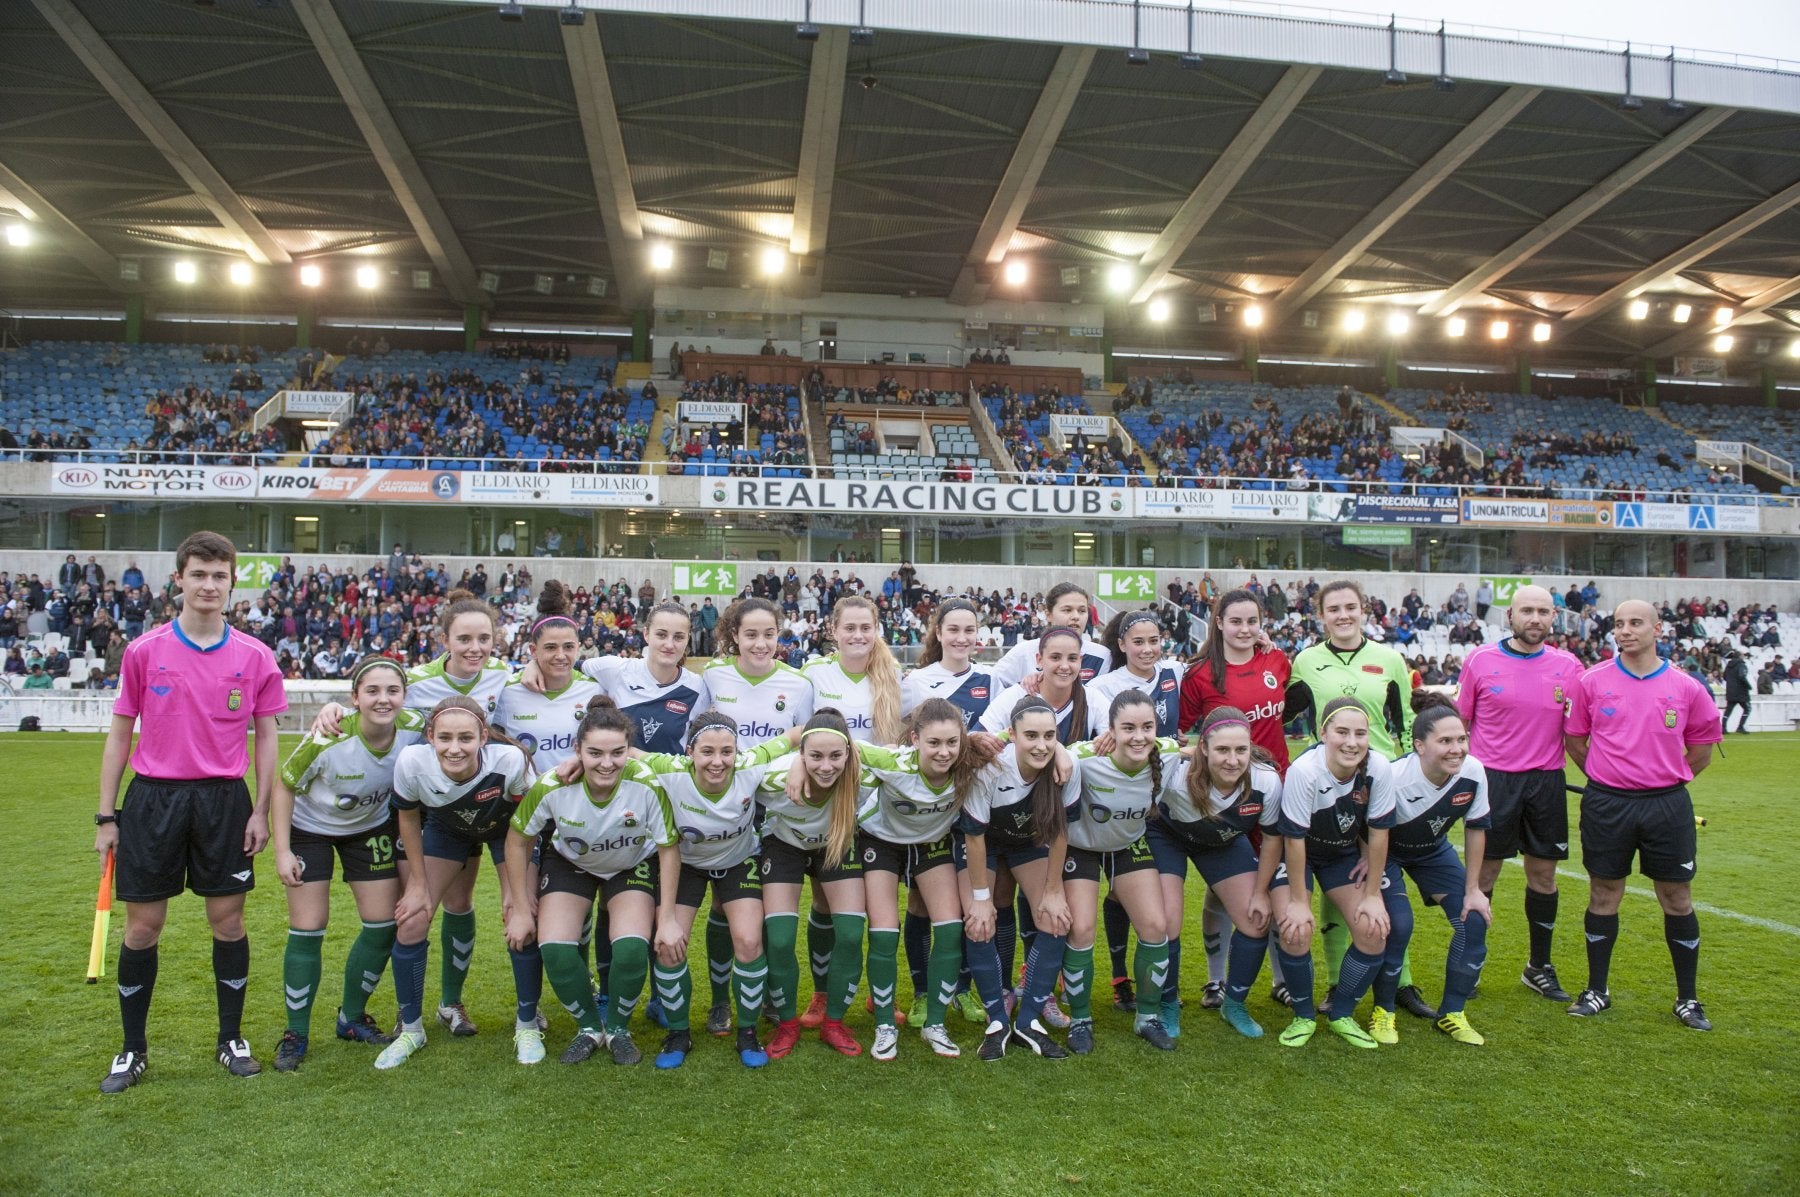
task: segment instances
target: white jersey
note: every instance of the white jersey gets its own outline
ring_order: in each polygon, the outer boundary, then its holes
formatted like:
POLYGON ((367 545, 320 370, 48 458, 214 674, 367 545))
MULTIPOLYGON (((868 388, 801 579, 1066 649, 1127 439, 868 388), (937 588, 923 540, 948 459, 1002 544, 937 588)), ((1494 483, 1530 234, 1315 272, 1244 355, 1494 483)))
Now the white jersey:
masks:
POLYGON ((336 738, 309 734, 283 763, 280 776, 294 795, 292 825, 315 835, 334 837, 357 835, 382 826, 390 819, 394 771, 401 749, 420 743, 425 719, 416 711, 401 710, 395 723, 395 739, 388 749, 378 753, 361 737, 352 719, 336 738))
POLYGON ((971 731, 999 688, 994 684, 991 673, 974 664, 959 673, 950 671, 939 661, 912 670, 902 679, 900 711, 903 717, 908 716, 925 701, 931 698, 943 698, 963 712, 965 728, 971 731))
MULTIPOLYGON (((1126 771, 1109 755, 1097 754, 1091 743, 1083 742, 1071 747, 1080 781, 1081 795, 1076 815, 1069 824, 1068 838, 1070 845, 1098 852, 1116 851, 1127 847, 1140 838, 1159 795, 1149 759, 1134 771, 1126 771)), ((1180 760, 1180 743, 1173 739, 1157 739, 1153 751, 1161 757, 1162 776, 1166 779, 1180 760)))
POLYGON ((428 809, 445 827, 471 842, 485 842, 502 837, 518 802, 531 785, 531 770, 523 751, 510 745, 491 742, 481 748, 479 766, 470 780, 451 780, 439 764, 435 750, 426 742, 403 749, 393 771, 394 805, 400 810, 428 809))
POLYGON ((535 771, 540 774, 549 772, 576 753, 575 735, 591 701, 600 695, 598 684, 577 674, 566 687, 554 693, 536 694, 525 688, 516 673, 501 692, 493 720, 494 725, 507 732, 530 754, 535 771))
MULTIPOLYGON (((824 848, 829 838, 831 809, 829 805, 813 805, 806 801, 796 802, 788 798, 785 787, 790 770, 804 767, 796 755, 783 759, 772 767, 761 782, 758 797, 766 811, 763 833, 803 851, 814 852, 824 848)), ((857 797, 857 821, 859 825, 875 807, 878 784, 873 776, 865 773, 861 776, 857 797)))
MULTIPOLYGON (((981 771, 963 806, 962 821, 965 832, 986 833, 989 847, 1022 848, 1027 844, 1031 814, 1029 793, 1034 783, 1025 780, 1017 764, 1017 745, 1008 743, 991 763, 981 771)), ((1061 803, 1065 809, 1076 806, 1081 798, 1081 778, 1078 770, 1074 770, 1060 788, 1061 803)), ((1055 769, 1053 760, 1046 768, 1055 769)))
POLYGON ((583 777, 568 785, 548 774, 532 786, 512 818, 512 830, 534 839, 548 827, 552 847, 563 858, 585 872, 604 879, 632 869, 655 854, 658 847, 676 843, 677 835, 669 804, 652 771, 636 760, 628 764, 608 797, 596 801, 583 777))
MULTIPOLYGON (((1038 654, 1040 641, 1036 639, 1018 641, 992 668, 993 685, 1000 687, 1015 685, 1031 674, 1038 671, 1038 654)), ((1109 656, 1106 648, 1083 635, 1081 640, 1082 662, 1079 680, 1085 684, 1106 669, 1109 656)))
POLYGON ((874 724, 874 687, 867 674, 852 675, 842 667, 839 653, 808 660, 799 670, 813 689, 814 710, 828 706, 837 708, 845 717, 852 739, 860 743, 879 743, 874 724))
POLYGON ((1434 854, 1442 845, 1448 828, 1459 819, 1464 819, 1468 828, 1485 831, 1491 823, 1486 769, 1472 754, 1466 755, 1458 771, 1441 786, 1434 785, 1426 778, 1417 754, 1409 754, 1394 762, 1392 782, 1396 812, 1390 836, 1390 858, 1398 860, 1420 860, 1434 854))
MULTIPOLYGON (((1020 685, 1010 685, 994 697, 977 721, 979 729, 997 735, 1009 729, 1013 711, 1020 701, 1028 695, 1020 685)), ((1087 729, 1073 726, 1074 712, 1073 692, 1070 701, 1055 711, 1058 740, 1065 744, 1074 743, 1087 733, 1087 729)))
POLYGON ((1393 766, 1381 753, 1371 750, 1363 768, 1349 780, 1338 780, 1327 767, 1325 746, 1317 744, 1293 761, 1283 782, 1279 832, 1286 838, 1305 838, 1310 859, 1327 860, 1358 854, 1358 842, 1366 828, 1392 828, 1396 812, 1393 783, 1393 766))
POLYGON ((646 659, 603 656, 583 661, 580 672, 597 683, 601 692, 612 698, 637 728, 635 746, 645 752, 675 754, 684 750, 687 725, 692 715, 706 711, 713 703, 699 675, 683 666, 674 681, 666 685, 656 680, 646 659))
POLYGON ((895 844, 931 843, 943 838, 952 828, 960 808, 953 781, 947 777, 940 787, 929 784, 920 773, 916 748, 891 750, 865 745, 858 748, 866 771, 880 783, 875 809, 862 821, 864 829, 879 839, 895 844))
POLYGON ((709 664, 700 678, 714 708, 737 721, 739 745, 760 745, 810 720, 815 706, 813 686, 800 672, 784 664, 776 663, 771 672, 758 679, 749 679, 727 658, 709 664))
POLYGON ((1159 802, 1163 827, 1179 838, 1205 848, 1220 849, 1253 828, 1258 826, 1275 835, 1280 814, 1283 783, 1279 773, 1272 766, 1253 761, 1250 767, 1247 786, 1234 786, 1229 795, 1209 786, 1203 808, 1196 804, 1187 787, 1192 764, 1185 758, 1165 774, 1165 786, 1159 802))
POLYGON ((475 677, 465 681, 453 678, 446 671, 447 655, 407 670, 406 707, 428 714, 442 699, 455 695, 472 698, 481 704, 488 719, 492 721, 501 691, 511 676, 511 669, 496 658, 490 658, 475 677))
POLYGON ((1180 688, 1185 666, 1171 657, 1159 661, 1150 679, 1139 677, 1124 666, 1102 675, 1087 685, 1089 732, 1096 737, 1107 729, 1110 706, 1118 694, 1131 689, 1142 691, 1149 697, 1156 711, 1158 735, 1172 737, 1179 734, 1180 688))
POLYGON ((721 870, 733 867, 758 852, 760 841, 755 828, 756 794, 773 761, 791 751, 785 740, 767 744, 739 756, 723 793, 711 796, 700 789, 690 757, 656 753, 640 758, 668 798, 677 833, 683 863, 702 870, 721 870))

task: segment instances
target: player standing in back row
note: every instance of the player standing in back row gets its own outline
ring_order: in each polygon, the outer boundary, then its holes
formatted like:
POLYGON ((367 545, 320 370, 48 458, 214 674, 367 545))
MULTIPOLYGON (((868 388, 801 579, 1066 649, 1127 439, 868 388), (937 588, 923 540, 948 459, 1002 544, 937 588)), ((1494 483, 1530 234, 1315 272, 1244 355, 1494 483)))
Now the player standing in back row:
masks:
POLYGON ((103 1093, 119 1093, 137 1083, 145 1069, 147 1020, 157 976, 158 944, 170 900, 185 887, 203 897, 213 938, 212 954, 218 1012, 217 1060, 234 1076, 253 1076, 262 1070, 240 1033, 250 959, 243 919, 245 895, 254 885, 252 857, 267 844, 270 795, 279 764, 276 718, 287 706, 280 672, 268 647, 225 624, 224 612, 234 583, 236 550, 229 538, 200 531, 182 541, 176 553, 176 583, 183 603, 178 617, 133 641, 125 651, 118 694, 102 760, 95 849, 102 861, 115 850, 116 895, 125 905, 127 925, 117 967, 123 1044, 100 1088, 103 1093), (257 793, 254 805, 243 780, 249 768, 245 732, 254 730, 257 793), (128 758, 136 774, 120 807, 117 792, 128 758), (132 732, 141 725, 141 734, 133 751, 132 732))
POLYGON ((1546 998, 1565 1003, 1571 999, 1561 987, 1550 954, 1558 906, 1556 863, 1568 858, 1569 835, 1562 731, 1569 698, 1583 669, 1575 656, 1547 643, 1556 611, 1548 589, 1529 585, 1516 590, 1507 615, 1513 635, 1504 640, 1475 648, 1466 658, 1456 705, 1470 733, 1469 753, 1485 765, 1491 817, 1478 887, 1490 900, 1506 860, 1522 852, 1526 881, 1524 904, 1529 931, 1529 959, 1522 975, 1523 984, 1546 998))
POLYGON ((1618 911, 1634 856, 1653 884, 1664 913, 1665 934, 1676 977, 1675 1018, 1691 1029, 1712 1030, 1695 992, 1700 934, 1691 898, 1691 882, 1696 870, 1696 826, 1687 783, 1710 764, 1712 749, 1722 738, 1722 719, 1710 691, 1657 655, 1659 620, 1649 602, 1628 599, 1615 612, 1614 634, 1619 656, 1585 671, 1576 685, 1565 730, 1568 753, 1590 778, 1581 800, 1581 841, 1591 889, 1586 919, 1589 985, 1567 1009, 1572 1016, 1591 1017, 1611 1008, 1608 973, 1619 924, 1618 911))

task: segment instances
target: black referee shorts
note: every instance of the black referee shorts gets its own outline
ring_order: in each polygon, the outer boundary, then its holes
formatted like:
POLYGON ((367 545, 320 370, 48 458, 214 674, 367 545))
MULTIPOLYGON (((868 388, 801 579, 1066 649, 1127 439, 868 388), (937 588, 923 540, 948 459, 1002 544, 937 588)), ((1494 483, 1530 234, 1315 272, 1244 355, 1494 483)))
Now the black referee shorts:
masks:
POLYGON ((1590 781, 1581 798, 1580 832, 1584 867, 1591 877, 1619 881, 1630 875, 1635 856, 1643 875, 1655 881, 1690 882, 1696 874, 1697 837, 1691 798, 1685 785, 1654 791, 1618 791, 1590 781))
POLYGON ((1487 767, 1486 772, 1491 818, 1484 851, 1486 860, 1505 860, 1520 854, 1548 860, 1567 860, 1570 854, 1566 775, 1562 769, 1509 772, 1487 767))
POLYGON ((123 902, 154 902, 176 897, 185 887, 200 896, 221 896, 248 892, 254 888, 253 860, 243 849, 245 830, 254 805, 243 779, 166 781, 134 776, 118 811, 119 840, 115 858, 115 894, 123 902))

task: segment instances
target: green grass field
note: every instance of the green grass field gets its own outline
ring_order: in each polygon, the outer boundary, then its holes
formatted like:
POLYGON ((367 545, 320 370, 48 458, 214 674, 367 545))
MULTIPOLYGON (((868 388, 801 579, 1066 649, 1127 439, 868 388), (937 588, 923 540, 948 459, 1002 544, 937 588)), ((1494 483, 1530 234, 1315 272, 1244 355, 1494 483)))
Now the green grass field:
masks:
MULTIPOLYGON (((1239 1038, 1195 1001, 1201 981, 1197 890, 1190 900, 1188 1006, 1178 1052, 1163 1056, 1131 1036, 1126 1015, 1097 1010, 1098 1052, 1057 1064, 1018 1054, 991 1066, 973 1059, 978 1030, 952 1018, 965 1058, 940 1061, 906 1028, 897 1063, 842 1059, 809 1037, 789 1059, 747 1073, 724 1041, 702 1037, 684 1069, 617 1068, 602 1056, 573 1069, 554 1062, 573 1025, 546 993, 551 1061, 529 1070, 511 1061, 511 988, 492 873, 484 871, 481 937, 467 999, 484 1032, 466 1041, 435 1033, 428 1048, 399 1072, 375 1074, 372 1049, 333 1040, 329 1026, 355 910, 340 885, 310 1058, 301 1073, 232 1081, 211 1059, 214 1019, 208 933, 196 898, 172 904, 150 1030, 151 1066, 142 1086, 108 1099, 96 1087, 119 1040, 111 975, 124 919, 115 917, 106 984, 83 983, 97 873, 90 840, 100 753, 99 736, 0 734, 0 807, 16 893, 0 938, 0 1191, 11 1193, 302 1193, 622 1190, 640 1193, 1255 1192, 1774 1194, 1800 1190, 1800 949, 1783 834, 1800 736, 1736 737, 1694 790, 1706 817, 1696 895, 1704 903, 1701 993, 1717 1031, 1687 1032, 1671 1018, 1672 982, 1659 913, 1641 878, 1625 902, 1610 1014, 1580 1022, 1517 984, 1525 947, 1519 870, 1503 880, 1484 987, 1469 1011, 1489 1046, 1466 1049, 1403 1014, 1399 1047, 1359 1053, 1323 1031, 1301 1052, 1239 1038)), ((280 974, 286 907, 265 854, 248 910, 254 960, 245 1032, 268 1068, 283 1022, 280 974)), ((1586 884, 1566 877, 1556 959, 1571 990, 1585 977, 1580 918, 1586 884)), ((1421 909, 1412 960, 1429 997, 1440 988, 1446 924, 1421 909)), ((1251 1008, 1271 1032, 1280 1026, 1264 977, 1251 1008)), ((387 982, 370 1007, 384 1021, 394 1010, 387 982)), ((850 1023, 867 1045, 870 1020, 858 1003, 850 1023)), ((696 960, 696 1003, 705 1006, 705 966, 696 960)), ((435 945, 426 1001, 436 995, 435 945)))

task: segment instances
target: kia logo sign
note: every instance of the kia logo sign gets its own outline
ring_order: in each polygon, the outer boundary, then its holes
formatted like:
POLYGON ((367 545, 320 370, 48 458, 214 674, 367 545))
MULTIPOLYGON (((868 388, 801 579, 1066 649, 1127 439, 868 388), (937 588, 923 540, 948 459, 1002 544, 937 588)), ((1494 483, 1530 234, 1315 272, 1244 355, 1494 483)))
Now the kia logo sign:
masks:
POLYGON ((243 471, 222 471, 214 476, 213 483, 218 490, 234 492, 254 489, 256 482, 254 474, 243 471))
POLYGON ((63 485, 75 487, 86 487, 95 485, 99 480, 99 475, 95 470, 84 467, 68 467, 59 472, 58 479, 63 485))

